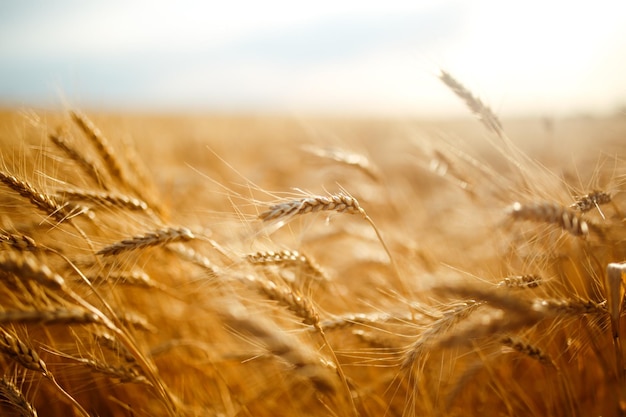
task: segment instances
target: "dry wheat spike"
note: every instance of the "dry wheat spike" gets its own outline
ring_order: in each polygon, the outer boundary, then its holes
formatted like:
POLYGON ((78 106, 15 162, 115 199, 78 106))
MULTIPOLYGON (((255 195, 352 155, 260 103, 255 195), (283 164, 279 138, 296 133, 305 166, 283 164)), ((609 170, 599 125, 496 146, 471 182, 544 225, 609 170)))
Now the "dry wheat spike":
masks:
POLYGON ((82 190, 60 190, 56 192, 58 196, 66 198, 70 200, 87 201, 107 207, 116 207, 131 210, 144 211, 148 209, 147 203, 139 199, 125 195, 94 191, 82 190))
POLYGON ((52 142, 53 143, 81 168, 88 178, 90 178, 101 188, 108 191, 108 187, 101 172, 100 173, 95 163, 91 160, 84 156, 64 139, 64 138, 56 134, 50 134, 49 137, 52 142))
POLYGON ((14 359, 15 360, 26 369, 37 371, 47 377, 49 373, 45 363, 39 356, 35 350, 23 342, 15 335, 11 334, 3 328, 0 328, 0 350, 4 355, 14 359))
POLYGON ((507 346, 520 353, 539 361, 540 362, 546 364, 554 365, 553 360, 541 349, 516 337, 510 336, 505 336, 499 340, 503 345, 507 346))
POLYGON ((462 84, 453 77, 447 71, 441 71, 439 78, 445 84, 460 98, 465 102, 467 106, 482 122, 489 130, 501 136, 503 135, 503 129, 500 121, 493 111, 462 84))
POLYGON ((88 212, 87 208, 76 205, 65 204, 61 204, 52 197, 38 190, 30 184, 13 176, 0 171, 0 181, 16 192, 21 196, 29 200, 32 205, 57 221, 62 222, 67 219, 88 212))
POLYGON ((497 284, 498 287, 517 288, 523 289, 524 288, 535 288, 539 286, 542 282, 542 278, 537 275, 530 274, 528 275, 519 275, 507 277, 505 278, 497 284))
POLYGON ((38 261, 33 255, 28 252, 15 253, 11 251, 0 253, 0 265, 4 271, 15 275, 22 279, 33 280, 44 286, 57 290, 66 290, 65 280, 59 275, 51 271, 48 266, 38 261))
POLYGON ((176 228, 171 226, 170 228, 154 231, 141 236, 136 236, 130 239, 126 239, 108 246, 98 251, 97 255, 108 256, 117 255, 121 253, 156 246, 161 246, 170 243, 191 240, 195 238, 194 234, 188 229, 183 227, 176 228))
POLYGON ((515 201, 508 209, 508 213, 514 220, 525 220, 544 223, 555 224, 565 231, 577 237, 587 237, 592 226, 589 222, 583 219, 577 214, 558 204, 548 202, 524 204, 515 201))
POLYGON ((13 382, 5 377, 0 377, 0 398, 5 401, 0 401, 6 403, 14 409, 22 417, 37 417, 36 409, 33 406, 26 398, 21 389, 13 382))
POLYGON ((264 221, 274 220, 312 212, 325 211, 334 211, 342 213, 356 214, 357 213, 364 214, 364 210, 360 206, 357 200, 350 196, 343 194, 337 194, 328 196, 312 196, 296 200, 292 200, 270 206, 268 210, 259 214, 259 218, 264 221))
POLYGON ((85 324, 100 323, 101 321, 98 316, 84 309, 72 307, 58 307, 52 308, 22 310, 8 310, 0 312, 0 324, 7 323, 37 323, 46 325, 58 323, 67 324, 85 324))

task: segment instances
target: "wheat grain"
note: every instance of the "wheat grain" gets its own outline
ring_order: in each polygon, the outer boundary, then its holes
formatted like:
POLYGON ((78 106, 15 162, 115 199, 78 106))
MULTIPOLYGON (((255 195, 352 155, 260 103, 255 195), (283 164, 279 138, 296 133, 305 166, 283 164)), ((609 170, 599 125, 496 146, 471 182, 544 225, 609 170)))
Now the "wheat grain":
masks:
POLYGON ((162 246, 173 242, 188 241, 195 238, 194 234, 189 229, 182 227, 178 228, 171 227, 147 233, 141 236, 136 236, 130 239, 126 239, 108 246, 97 252, 98 255, 107 256, 117 255, 121 253, 131 251, 157 246, 162 246))
POLYGON ((13 409, 19 413, 20 417, 37 417, 38 414, 32 404, 28 401, 20 388, 13 382, 5 377, 0 377, 0 398, 4 399, 4 402, 8 403, 13 409))

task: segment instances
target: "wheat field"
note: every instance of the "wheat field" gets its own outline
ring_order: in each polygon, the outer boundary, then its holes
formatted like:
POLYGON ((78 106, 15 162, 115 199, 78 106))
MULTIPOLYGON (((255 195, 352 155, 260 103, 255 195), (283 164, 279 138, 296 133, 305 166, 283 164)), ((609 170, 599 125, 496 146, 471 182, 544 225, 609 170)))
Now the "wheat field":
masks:
POLYGON ((30 416, 615 416, 626 415, 626 384, 621 340, 626 262, 626 164, 623 158, 626 117, 500 121, 490 107, 445 71, 440 78, 479 120, 436 121, 321 118, 299 119, 275 116, 94 114, 72 109, 56 112, 5 110, 0 116, 1 161, 0 174, 0 408, 3 415, 30 416))

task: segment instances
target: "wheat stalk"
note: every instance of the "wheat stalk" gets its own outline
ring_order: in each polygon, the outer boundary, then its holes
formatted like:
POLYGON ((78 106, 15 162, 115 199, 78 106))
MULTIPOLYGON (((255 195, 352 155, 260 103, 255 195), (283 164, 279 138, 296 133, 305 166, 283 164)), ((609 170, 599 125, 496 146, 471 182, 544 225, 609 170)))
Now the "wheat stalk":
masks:
POLYGON ((182 227, 177 228, 173 227, 167 228, 147 233, 141 236, 136 236, 130 239, 126 239, 108 246, 98 251, 96 255, 111 256, 130 251, 142 249, 149 247, 162 246, 173 242, 188 241, 195 238, 194 234, 189 229, 182 227))

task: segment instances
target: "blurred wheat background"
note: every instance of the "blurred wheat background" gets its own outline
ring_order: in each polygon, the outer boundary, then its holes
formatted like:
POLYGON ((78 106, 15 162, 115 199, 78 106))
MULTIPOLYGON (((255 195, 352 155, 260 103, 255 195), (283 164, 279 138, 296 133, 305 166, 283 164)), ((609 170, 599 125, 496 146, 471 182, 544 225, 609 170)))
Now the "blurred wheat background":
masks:
POLYGON ((351 21, 354 4, 301 11, 282 5, 256 9, 256 20, 225 9, 215 13, 223 22, 206 33, 207 9, 172 9, 165 4, 98 7, 59 2, 37 9, 20 6, 4 9, 0 50, 6 63, 1 70, 0 153, 0 409, 4 415, 29 416, 521 416, 621 416, 626 414, 626 388, 622 334, 626 260, 624 135, 622 55, 612 53, 620 47, 620 7, 608 2, 590 10, 572 6, 558 37, 548 37, 552 5, 536 16, 537 4, 513 11, 485 1, 471 9, 447 2, 407 9, 392 2, 389 9, 363 7, 351 21), (509 16, 521 11, 538 33, 492 37, 509 16), (429 44, 417 52, 469 76, 469 83, 450 69, 417 72, 411 57, 418 39, 429 44), (581 22, 597 19, 599 30, 569 40, 551 53, 581 22), (491 68, 494 46, 478 49, 488 34, 494 42, 512 42, 491 68), (493 20, 484 11, 499 12, 502 19, 483 31, 461 31, 493 20), (534 69, 506 59, 511 53, 533 60, 534 69), (49 105, 55 87, 62 89, 65 105, 49 105), (164 72, 147 70, 169 60, 164 72), (138 25, 143 12, 152 26, 138 25), (415 29, 416 20, 433 23, 415 29))

